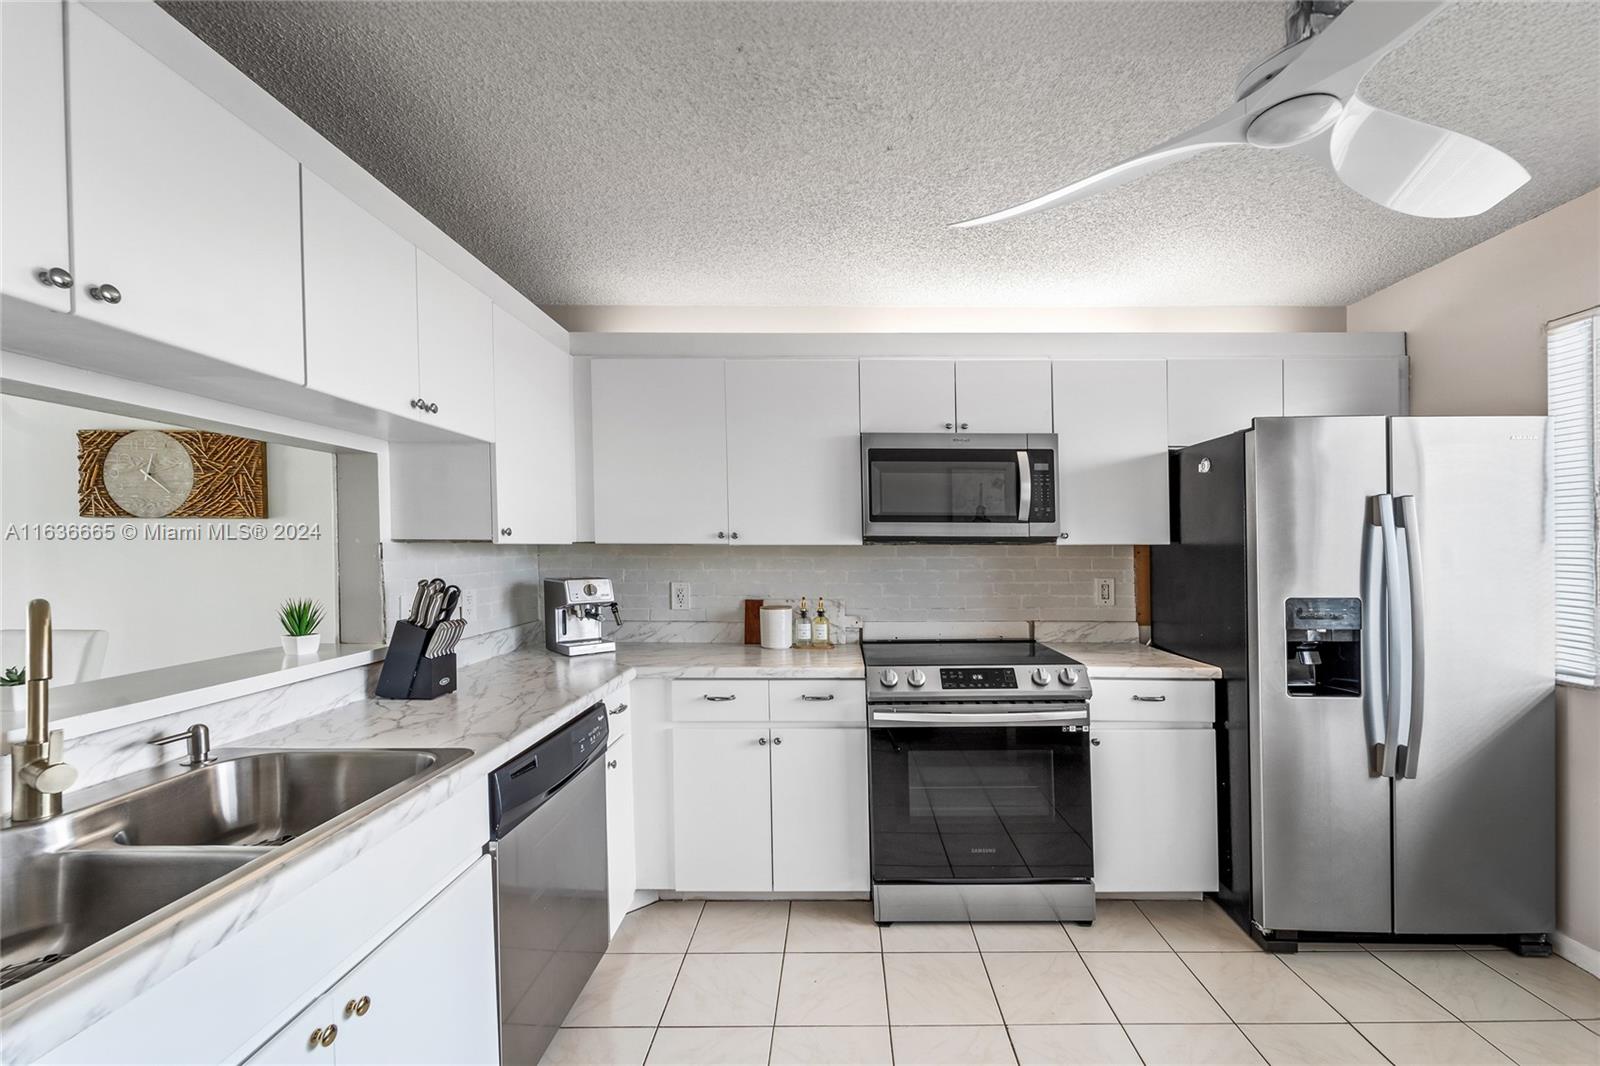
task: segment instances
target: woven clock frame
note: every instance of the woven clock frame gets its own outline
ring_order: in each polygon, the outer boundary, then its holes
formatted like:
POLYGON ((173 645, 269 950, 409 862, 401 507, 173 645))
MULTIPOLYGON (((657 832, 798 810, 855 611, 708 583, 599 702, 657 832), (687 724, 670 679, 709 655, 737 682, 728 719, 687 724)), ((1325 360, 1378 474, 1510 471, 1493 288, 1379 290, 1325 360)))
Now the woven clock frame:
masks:
MULTIPOLYGON (((188 497, 165 518, 226 518, 263 519, 267 517, 267 466, 264 442, 213 432, 189 430, 162 430, 186 448, 194 468, 194 485, 188 497)), ((113 444, 133 430, 90 429, 78 431, 78 488, 80 517, 132 517, 111 498, 104 483, 105 459, 113 444)))

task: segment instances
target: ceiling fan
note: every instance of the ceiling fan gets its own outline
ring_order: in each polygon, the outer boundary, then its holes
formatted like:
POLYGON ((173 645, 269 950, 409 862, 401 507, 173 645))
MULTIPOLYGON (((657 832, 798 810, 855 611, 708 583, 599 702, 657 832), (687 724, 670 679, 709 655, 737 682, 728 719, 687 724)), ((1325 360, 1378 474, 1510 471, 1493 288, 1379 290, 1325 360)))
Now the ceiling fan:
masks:
POLYGON ((1101 193, 1181 159, 1213 148, 1245 144, 1265 149, 1293 151, 1323 164, 1351 189, 1394 211, 1429 218, 1465 217, 1485 212, 1529 180, 1529 173, 1510 156, 1474 138, 1372 106, 1356 93, 1362 79, 1384 56, 1407 40, 1454 0, 1295 0, 1287 17, 1287 45, 1245 71, 1236 86, 1234 104, 1204 124, 1110 168, 1049 193, 1005 209, 951 224, 951 228, 966 228, 1004 221, 1101 193))

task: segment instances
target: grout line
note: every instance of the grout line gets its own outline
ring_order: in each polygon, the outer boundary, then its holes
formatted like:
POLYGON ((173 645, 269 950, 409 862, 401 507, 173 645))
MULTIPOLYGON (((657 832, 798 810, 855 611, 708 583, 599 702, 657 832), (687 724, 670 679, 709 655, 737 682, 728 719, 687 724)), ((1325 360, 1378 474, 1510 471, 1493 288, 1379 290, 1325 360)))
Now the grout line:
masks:
MULTIPOLYGON (((1079 950, 1074 942, 1074 950, 1077 954, 1098 993, 1111 1011, 1112 1011, 1115 1022, 1119 1028, 1128 1044, 1132 1048, 1142 1064, 1146 1061, 1142 1053, 1137 1046, 1128 1032, 1127 1027, 1105 993, 1092 969, 1088 964, 1087 960, 1083 958, 1083 952, 1079 950)), ((1135 902, 1136 908, 1148 923, 1148 916, 1143 916, 1142 910, 1139 910, 1135 902)), ((1069 931, 1069 941, 1072 939, 1069 931)), ((1153 929, 1155 923, 1151 922, 1152 927, 1153 929)))
POLYGON ((647 1060, 662 1027, 662 1022, 684 965, 687 958, 688 948, 692 941, 705 912, 705 901, 701 900, 694 927, 691 931, 689 939, 685 946, 684 952, 680 957, 680 962, 667 997, 664 1002, 652 1035, 650 1045, 647 1049, 646 1054, 647 1060))
POLYGON ((1020 1062, 1020 1058, 1017 1054, 1009 1023, 1006 1017, 1004 1009, 999 1000, 997 991, 995 989, 993 979, 987 968, 987 960, 980 946, 979 957, 994 1002, 1013 1057, 1013 1062, 1020 1062))
MULTIPOLYGON (((1460 1018, 1456 1013, 1440 1002, 1414 982, 1410 981, 1405 975, 1388 964, 1379 953, 1371 953, 1392 973, 1398 977, 1409 986, 1413 988, 1444 1011, 1453 1021, 1464 1023, 1465 1019, 1460 1018)), ((1380 1023, 1367 1023, 1371 1024, 1382 1024, 1380 1023)))
MULTIPOLYGON (((1537 992, 1510 975, 1500 971, 1471 951, 1463 951, 1470 957, 1503 979, 1508 981, 1558 1012, 1566 1019, 1580 1022, 1585 1019, 1580 1019, 1570 1014, 1560 1007, 1546 999, 1537 992)), ((1506 952, 1514 958, 1521 958, 1508 950, 1506 952)), ((1560 957, 1553 954, 1549 957, 1560 957)))

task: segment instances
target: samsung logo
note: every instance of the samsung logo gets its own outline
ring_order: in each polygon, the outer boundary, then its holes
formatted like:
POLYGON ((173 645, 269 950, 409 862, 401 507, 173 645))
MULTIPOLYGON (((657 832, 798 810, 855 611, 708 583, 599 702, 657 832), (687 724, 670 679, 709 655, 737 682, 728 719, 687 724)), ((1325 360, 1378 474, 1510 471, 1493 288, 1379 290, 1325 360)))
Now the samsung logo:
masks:
POLYGON ((1512 434, 1507 438, 1514 441, 1535 441, 1539 439, 1539 435, 1529 434, 1512 434))
POLYGON ((998 849, 990 847, 992 848, 973 848, 969 849, 971 854, 995 854, 998 849))

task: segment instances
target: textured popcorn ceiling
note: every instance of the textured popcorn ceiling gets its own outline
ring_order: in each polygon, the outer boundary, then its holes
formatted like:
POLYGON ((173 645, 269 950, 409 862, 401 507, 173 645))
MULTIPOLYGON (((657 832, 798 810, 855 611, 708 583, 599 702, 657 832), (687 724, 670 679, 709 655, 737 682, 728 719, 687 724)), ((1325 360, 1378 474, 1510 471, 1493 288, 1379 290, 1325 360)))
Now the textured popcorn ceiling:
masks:
POLYGON ((1227 106, 1239 70, 1281 44, 1283 5, 1272 2, 845 3, 807 2, 165 2, 166 9, 538 304, 1023 306, 1346 304, 1600 185, 1600 2, 1465 2, 1444 13, 1370 75, 1363 92, 1375 103, 1479 137, 1519 158, 1534 179, 1480 218, 1446 221, 1411 219, 1371 204, 1304 160, 1240 146, 1191 159, 1097 199, 977 231, 948 232, 941 224, 1050 190, 1158 142, 1227 106))

